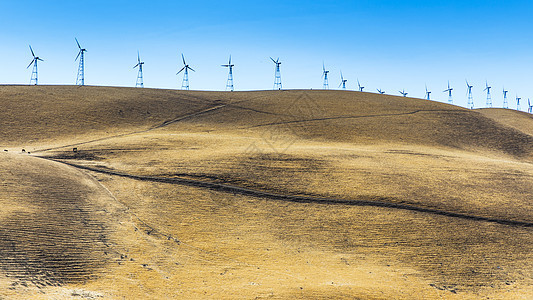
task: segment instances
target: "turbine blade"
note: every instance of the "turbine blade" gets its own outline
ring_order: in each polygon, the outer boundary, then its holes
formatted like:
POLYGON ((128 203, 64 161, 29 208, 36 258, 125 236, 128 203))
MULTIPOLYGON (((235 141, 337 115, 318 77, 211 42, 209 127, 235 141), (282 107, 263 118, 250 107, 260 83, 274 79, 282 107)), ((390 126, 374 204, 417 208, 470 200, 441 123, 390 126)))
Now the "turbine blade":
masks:
POLYGON ((132 68, 137 68, 139 66, 139 62, 138 64, 137 64, 132 68))
POLYGON ((78 53, 78 55, 76 57, 75 62, 77 60, 82 52, 81 49, 78 53))
POLYGON ((30 44, 29 47, 31 51, 33 57, 35 57, 35 55, 33 50, 30 44))
POLYGON ((34 58, 28 66, 27 69, 34 63, 35 59, 34 58))
POLYGON ((278 63, 271 57, 270 58, 274 63, 278 63))
POLYGON ((183 63, 185 66, 186 64, 183 53, 181 54, 183 63))
POLYGON ((40 58, 36 58, 37 60, 44 61, 44 60, 40 58))
POLYGON ((187 67, 187 68, 194 72, 196 71, 192 68, 188 66, 187 67))
POLYGON ((183 68, 179 70, 176 74, 177 75, 182 72, 185 68, 184 66, 183 68))
POLYGON ((77 44, 80 50, 82 49, 76 37, 75 39, 77 44))
POLYGON ((231 65, 231 54, 229 57, 229 61, 228 65, 231 65))
POLYGON ((140 59, 140 54, 138 50, 138 62, 140 63, 141 62, 140 59))

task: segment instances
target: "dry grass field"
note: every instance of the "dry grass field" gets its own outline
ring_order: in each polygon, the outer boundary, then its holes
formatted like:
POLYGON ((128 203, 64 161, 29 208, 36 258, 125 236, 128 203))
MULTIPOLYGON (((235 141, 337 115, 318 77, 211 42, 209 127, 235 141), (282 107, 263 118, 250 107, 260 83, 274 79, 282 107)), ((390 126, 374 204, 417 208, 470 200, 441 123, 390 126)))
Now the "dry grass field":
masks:
POLYGON ((308 91, 206 92, 97 87, 47 86, 0 86, 0 204, 0 299, 454 299, 533 299, 533 117, 525 113, 500 109, 470 110, 438 102, 368 93, 340 91, 308 91))

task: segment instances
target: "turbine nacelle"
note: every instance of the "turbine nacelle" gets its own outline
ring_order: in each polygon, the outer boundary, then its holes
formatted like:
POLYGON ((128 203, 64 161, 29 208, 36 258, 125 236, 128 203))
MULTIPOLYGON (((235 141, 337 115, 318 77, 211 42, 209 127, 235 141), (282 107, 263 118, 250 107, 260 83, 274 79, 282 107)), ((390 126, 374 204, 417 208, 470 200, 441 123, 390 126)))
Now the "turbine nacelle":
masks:
POLYGON ((363 90, 365 87, 360 85, 360 83, 358 79, 357 80, 357 81, 360 93, 361 92, 363 92, 363 90))
POLYGON ((234 66, 235 65, 231 63, 231 55, 230 55, 228 64, 222 65, 220 66, 225 67, 233 68, 234 66))
POLYGON ((44 61, 44 60, 35 55, 35 54, 31 46, 31 44, 29 47, 32 55, 33 57, 32 61, 30 63, 27 68, 28 68, 38 61, 44 61))
POLYGON ((138 63, 133 67, 134 69, 138 67, 140 67, 145 63, 140 60, 140 55, 138 51, 138 63))
POLYGON ((276 65, 276 67, 279 67, 281 65, 281 61, 280 63, 279 58, 278 56, 277 60, 274 60, 271 56, 270 58, 276 65))
POLYGON ((339 85, 339 89, 342 86, 343 89, 346 89, 346 85, 347 79, 344 79, 342 72, 342 71, 340 72, 341 78, 341 83, 339 85))
POLYGON ((190 67, 186 62, 184 58, 184 56, 182 53, 182 59, 184 66, 175 74, 177 75, 183 71, 185 70, 187 72, 189 70, 193 71, 194 72, 196 71, 190 67))

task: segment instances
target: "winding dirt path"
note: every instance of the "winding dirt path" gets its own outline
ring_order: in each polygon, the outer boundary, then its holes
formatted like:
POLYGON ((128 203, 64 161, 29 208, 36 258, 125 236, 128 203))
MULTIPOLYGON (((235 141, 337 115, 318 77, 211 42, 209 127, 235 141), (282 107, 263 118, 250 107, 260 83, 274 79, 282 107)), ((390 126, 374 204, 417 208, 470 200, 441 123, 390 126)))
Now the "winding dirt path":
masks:
POLYGON ((110 170, 105 170, 76 164, 55 159, 43 158, 65 164, 78 169, 86 170, 109 175, 118 176, 135 180, 184 185, 209 189, 229 193, 238 194, 281 201, 285 201, 299 203, 311 203, 329 205, 371 206, 413 211, 469 220, 495 223, 512 226, 525 227, 533 227, 533 222, 520 221, 497 218, 486 217, 454 212, 405 204, 394 203, 376 200, 358 199, 341 199, 318 197, 287 195, 279 194, 271 192, 252 189, 233 185, 196 180, 177 177, 170 178, 162 177, 134 175, 110 170))

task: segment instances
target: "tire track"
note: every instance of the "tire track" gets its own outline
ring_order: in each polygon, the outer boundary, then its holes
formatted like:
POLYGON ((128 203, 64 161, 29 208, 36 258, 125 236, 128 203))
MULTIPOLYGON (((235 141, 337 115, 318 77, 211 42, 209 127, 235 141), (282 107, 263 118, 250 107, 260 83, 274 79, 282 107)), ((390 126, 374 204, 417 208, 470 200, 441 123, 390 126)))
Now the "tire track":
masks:
POLYGON ((462 113, 466 113, 469 111, 453 110, 417 110, 409 112, 402 113, 380 114, 372 115, 350 116, 344 116, 328 117, 318 118, 299 120, 295 120, 279 122, 275 122, 263 124, 256 125, 248 127, 242 128, 240 129, 248 129, 261 127, 281 125, 297 123, 301 123, 318 121, 322 121, 344 119, 351 119, 366 118, 385 117, 396 116, 411 115, 422 112, 449 112, 456 113, 454 112, 462 113))
POLYGON ((266 191, 257 190, 233 185, 182 178, 171 178, 135 175, 109 170, 105 170, 76 164, 59 160, 41 157, 43 159, 49 160, 65 164, 75 168, 110 175, 137 180, 190 186, 195 187, 204 188, 221 192, 237 194, 273 200, 300 203, 310 203, 328 205, 368 206, 413 211, 469 220, 496 223, 504 225, 522 227, 533 227, 533 222, 519 221, 479 216, 453 212, 430 208, 426 208, 412 205, 361 199, 354 199, 350 200, 333 198, 300 196, 279 194, 266 191))
POLYGON ((83 145, 101 141, 127 136, 138 134, 145 133, 168 126, 177 122, 217 110, 227 106, 227 104, 221 104, 203 110, 176 118, 171 120, 165 121, 162 123, 145 130, 136 131, 117 135, 110 136, 92 140, 66 145, 48 148, 34 150, 33 153, 39 153, 70 147, 83 145))

